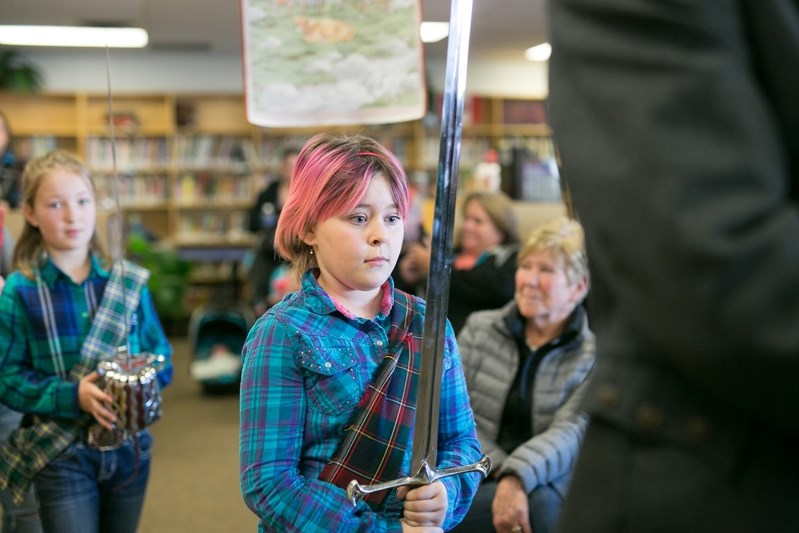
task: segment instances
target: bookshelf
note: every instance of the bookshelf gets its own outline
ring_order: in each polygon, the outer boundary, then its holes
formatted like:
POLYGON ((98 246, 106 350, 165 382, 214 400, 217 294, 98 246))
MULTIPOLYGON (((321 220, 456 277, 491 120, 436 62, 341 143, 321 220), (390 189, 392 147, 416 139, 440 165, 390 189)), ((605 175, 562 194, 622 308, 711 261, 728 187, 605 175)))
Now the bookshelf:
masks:
MULTIPOLYGON (((213 276, 211 272, 238 260, 253 244, 253 237, 245 231, 247 211, 259 190, 266 185, 266 177, 277 173, 283 147, 300 147, 319 128, 265 129, 248 124, 242 94, 116 93, 112 96, 118 189, 126 228, 143 227, 155 238, 168 244, 189 260, 198 263, 196 284, 208 292, 207 286, 230 280, 228 275, 213 276)), ((114 210, 111 128, 108 122, 109 103, 107 94, 79 93, 46 93, 31 95, 0 92, 0 107, 7 115, 15 136, 15 149, 20 159, 29 159, 58 147, 81 154, 95 177, 100 209, 114 210)), ((460 163, 462 180, 468 180, 469 174, 490 147, 507 154, 516 146, 526 146, 535 153, 551 156, 552 150, 544 103, 540 101, 471 96, 465 103, 460 163)), ((433 113, 419 121, 391 125, 328 127, 324 130, 368 134, 379 139, 402 160, 408 173, 424 172, 432 183, 437 169, 441 126, 433 113)), ((441 110, 441 96, 434 100, 433 110, 441 110)), ((202 301, 204 296, 192 294, 192 300, 202 301)))

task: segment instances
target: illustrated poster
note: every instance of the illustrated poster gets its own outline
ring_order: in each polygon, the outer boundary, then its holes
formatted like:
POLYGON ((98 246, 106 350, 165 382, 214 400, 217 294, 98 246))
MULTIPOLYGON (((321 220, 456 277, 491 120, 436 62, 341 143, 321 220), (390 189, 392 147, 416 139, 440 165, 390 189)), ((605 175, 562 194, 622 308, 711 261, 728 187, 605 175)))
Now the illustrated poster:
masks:
POLYGON ((422 47, 419 37, 421 14, 419 0, 241 0, 242 13, 245 91, 248 120, 254 124, 266 127, 288 127, 391 123, 419 119, 425 114, 426 96, 422 47))

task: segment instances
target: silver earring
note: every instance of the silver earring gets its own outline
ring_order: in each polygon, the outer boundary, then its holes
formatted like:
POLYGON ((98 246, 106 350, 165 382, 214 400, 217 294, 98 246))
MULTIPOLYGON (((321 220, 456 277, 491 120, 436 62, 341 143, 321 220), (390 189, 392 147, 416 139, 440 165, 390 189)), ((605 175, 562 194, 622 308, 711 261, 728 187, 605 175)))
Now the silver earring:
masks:
POLYGON ((313 248, 310 248, 310 255, 314 255, 314 251, 313 248))

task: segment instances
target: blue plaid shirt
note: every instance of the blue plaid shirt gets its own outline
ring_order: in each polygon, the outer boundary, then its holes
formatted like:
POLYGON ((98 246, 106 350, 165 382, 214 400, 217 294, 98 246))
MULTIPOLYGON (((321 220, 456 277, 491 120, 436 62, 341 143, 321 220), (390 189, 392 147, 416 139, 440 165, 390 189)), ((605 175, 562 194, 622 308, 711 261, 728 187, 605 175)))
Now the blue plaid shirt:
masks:
MULTIPOLYGON (((77 395, 78 383, 65 379, 70 370, 81 358, 80 349, 91 328, 94 312, 101 301, 110 273, 102 267, 98 259, 92 255, 91 273, 83 283, 76 284, 48 259, 40 269, 41 279, 50 291, 58 340, 62 357, 54 357, 45 326, 45 313, 40 302, 36 280, 28 279, 19 270, 8 277, 0 299, 0 400, 14 410, 59 418, 76 418, 81 416, 77 395)), ((132 354, 147 352, 164 355, 170 361, 172 350, 157 317, 150 293, 145 286, 137 311, 131 316, 129 341, 132 354)), ((169 362, 157 375, 162 388, 172 380, 172 366, 169 362)))
MULTIPOLYGON (((392 492, 376 513, 363 501, 354 506, 346 499, 345 490, 317 478, 339 445, 344 429, 374 372, 387 352, 390 310, 393 303, 393 282, 385 283, 382 310, 373 320, 355 317, 337 305, 318 284, 312 271, 303 277, 302 289, 290 295, 266 312, 252 328, 243 350, 244 363, 240 401, 241 440, 240 449, 242 491, 247 505, 260 519, 260 531, 299 531, 304 533, 346 531, 400 531, 401 503, 392 492)), ((469 464, 478 461, 481 455, 454 334, 448 325, 445 344, 438 439, 437 468, 469 464)), ((449 508, 443 528, 450 529, 464 517, 480 481, 480 474, 472 473, 442 479, 448 494, 449 508)), ((417 299, 414 327, 422 327, 425 308, 424 302, 417 299)), ((410 475, 410 445, 408 441, 401 475, 410 475)))

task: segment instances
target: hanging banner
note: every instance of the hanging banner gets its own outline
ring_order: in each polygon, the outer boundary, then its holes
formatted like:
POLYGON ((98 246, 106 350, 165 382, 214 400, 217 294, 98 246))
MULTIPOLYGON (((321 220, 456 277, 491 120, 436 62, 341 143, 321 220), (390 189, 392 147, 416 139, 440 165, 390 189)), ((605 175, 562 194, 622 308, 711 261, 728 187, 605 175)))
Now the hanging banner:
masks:
POLYGON ((421 14, 419 0, 241 0, 245 94, 248 121, 259 126, 278 127, 392 123, 420 119, 426 111, 426 87, 424 75, 422 46, 419 37, 421 14))

